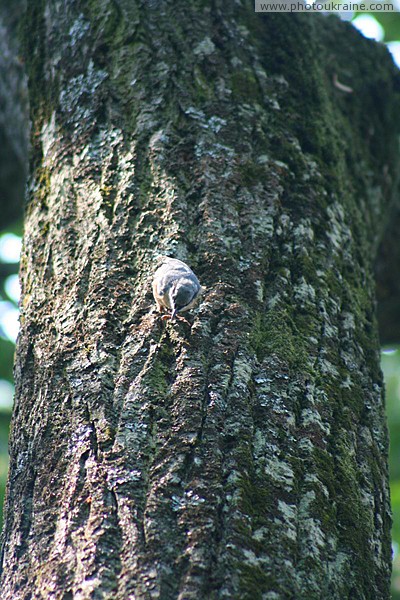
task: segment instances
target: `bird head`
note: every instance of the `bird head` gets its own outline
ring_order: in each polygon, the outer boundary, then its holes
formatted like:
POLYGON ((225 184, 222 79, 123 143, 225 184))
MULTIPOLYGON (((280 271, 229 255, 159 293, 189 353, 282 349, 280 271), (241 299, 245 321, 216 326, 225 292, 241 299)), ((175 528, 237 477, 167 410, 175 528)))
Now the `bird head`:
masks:
POLYGON ((194 299, 198 293, 198 288, 190 278, 179 278, 171 287, 169 291, 169 299, 172 312, 171 315, 171 321, 174 320, 178 312, 185 309, 194 299))

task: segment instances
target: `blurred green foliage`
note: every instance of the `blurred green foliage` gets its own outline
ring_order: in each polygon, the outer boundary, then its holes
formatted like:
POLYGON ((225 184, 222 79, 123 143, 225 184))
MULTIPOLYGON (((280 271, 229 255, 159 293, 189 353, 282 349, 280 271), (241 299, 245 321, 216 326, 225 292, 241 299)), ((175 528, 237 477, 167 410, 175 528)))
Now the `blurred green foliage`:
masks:
POLYGON ((0 379, 4 379, 12 382, 12 372, 13 358, 15 349, 15 345, 10 341, 6 339, 0 337, 0 379))
POLYGON ((0 413, 0 524, 2 524, 3 516, 3 505, 6 482, 8 469, 8 436, 11 413, 4 413, 0 413))
POLYGON ((393 519, 393 526, 392 533, 394 557, 393 566, 392 588, 393 600, 400 600, 400 459, 399 461, 400 453, 400 346, 384 349, 382 355, 382 368, 384 373, 386 389, 386 401, 388 422, 390 439, 390 448, 389 461, 391 496, 393 519))
MULTIPOLYGON (((15 346, 13 342, 6 338, 2 326, 1 318, 6 320, 7 316, 2 311, 0 321, 0 526, 1 528, 3 517, 3 502, 8 469, 8 438, 11 413, 11 407, 7 406, 7 401, 4 396, 7 392, 1 384, 5 382, 13 383, 13 365, 15 346)), ((15 301, 7 295, 4 285, 7 277, 18 272, 18 262, 3 262, 0 257, 0 303, 7 302, 16 305, 15 301)), ((18 222, 12 227, 8 228, 7 232, 0 232, 0 238, 3 233, 11 233, 20 237, 22 234, 22 223, 18 222)))
POLYGON ((363 15, 369 15, 377 20, 382 27, 384 31, 384 36, 383 41, 385 42, 400 41, 400 12, 392 12, 388 13, 380 12, 357 12, 354 16, 363 15))

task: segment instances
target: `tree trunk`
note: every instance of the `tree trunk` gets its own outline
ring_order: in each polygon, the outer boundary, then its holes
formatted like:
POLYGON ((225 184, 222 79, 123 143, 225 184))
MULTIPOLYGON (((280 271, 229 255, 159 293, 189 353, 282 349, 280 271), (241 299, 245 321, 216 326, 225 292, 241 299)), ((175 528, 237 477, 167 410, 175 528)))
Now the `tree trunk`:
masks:
POLYGON ((16 397, 11 440, 11 461, 3 544, 2 599, 180 599, 389 599, 390 551, 390 514, 387 475, 387 438, 375 308, 374 261, 396 189, 398 76, 385 48, 366 40, 339 19, 305 15, 254 15, 251 3, 145 2, 106 0, 83 2, 30 1, 21 28, 30 87, 32 130, 31 178, 22 263, 22 314, 16 366, 16 397), (185 260, 208 289, 201 306, 191 312, 191 325, 161 323, 152 298, 150 283, 159 252, 185 260))
MULTIPOLYGON (((27 86, 25 77, 18 58, 14 39, 9 33, 13 30, 12 23, 4 21, 4 15, 3 0, 0 0, 0 232, 18 219, 22 218, 22 209, 27 172, 28 125, 27 110, 27 86)), ((0 273, 3 277, 4 268, 0 268, 0 273)), ((15 0, 16 5, 20 4, 19 0, 15 0)))

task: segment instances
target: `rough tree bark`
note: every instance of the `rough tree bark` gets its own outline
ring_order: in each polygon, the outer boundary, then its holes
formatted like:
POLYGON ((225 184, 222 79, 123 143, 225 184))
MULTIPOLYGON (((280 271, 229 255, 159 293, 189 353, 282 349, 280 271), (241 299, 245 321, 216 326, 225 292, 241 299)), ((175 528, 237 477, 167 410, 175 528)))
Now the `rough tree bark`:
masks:
POLYGON ((333 18, 292 15, 254 15, 250 3, 101 0, 95 2, 32 0, 20 28, 30 88, 32 131, 31 179, 22 264, 22 315, 16 365, 16 397, 11 440, 11 460, 3 543, 2 599, 258 599, 385 599, 389 597, 390 553, 390 514, 387 478, 387 438, 375 308, 374 261, 396 190, 398 76, 385 49, 362 38, 351 26, 333 18), (209 291, 191 323, 161 324, 152 301, 149 282, 158 252, 187 260, 209 291))

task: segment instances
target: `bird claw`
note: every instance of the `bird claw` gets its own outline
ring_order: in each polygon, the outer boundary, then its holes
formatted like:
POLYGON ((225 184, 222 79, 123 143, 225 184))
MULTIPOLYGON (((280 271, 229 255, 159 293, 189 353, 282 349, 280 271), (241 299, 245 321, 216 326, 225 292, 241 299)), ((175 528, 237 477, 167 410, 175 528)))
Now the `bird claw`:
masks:
MULTIPOLYGON (((184 321, 186 324, 191 325, 191 323, 185 318, 179 315, 176 315, 175 318, 177 320, 184 321)), ((162 321, 171 320, 171 315, 163 315, 160 317, 162 321)))
POLYGON ((178 315, 176 315, 176 319, 183 321, 190 326, 191 324, 186 318, 178 315))

